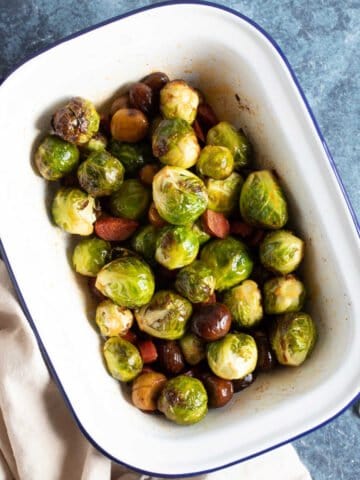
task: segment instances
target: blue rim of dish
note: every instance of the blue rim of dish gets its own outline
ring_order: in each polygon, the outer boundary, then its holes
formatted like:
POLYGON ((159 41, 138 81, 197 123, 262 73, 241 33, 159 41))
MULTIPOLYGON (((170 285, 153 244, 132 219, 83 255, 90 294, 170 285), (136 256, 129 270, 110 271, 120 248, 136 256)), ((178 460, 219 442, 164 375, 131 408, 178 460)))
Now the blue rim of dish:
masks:
MULTIPOLYGON (((198 0, 183 1, 171 0, 143 7, 121 14, 72 34, 38 51, 35 55, 31 55, 14 68, 4 81, 23 64, 58 45, 98 28, 145 11, 173 5, 194 5, 207 6, 227 12, 245 21, 257 30, 268 40, 278 53, 284 62, 299 92, 321 141, 330 164, 342 192, 357 232, 360 238, 360 225, 334 161, 318 124, 303 91, 289 62, 279 46, 267 32, 255 22, 246 16, 228 7, 207 1, 198 0)), ((223 465, 206 470, 183 474, 168 474, 146 471, 125 463, 114 457, 102 448, 88 433, 78 418, 72 405, 52 363, 25 302, 1 240, 0 241, 0 253, 3 259, 16 292, 19 302, 36 338, 41 353, 71 413, 78 425, 82 433, 95 448, 111 460, 142 474, 153 476, 160 476, 164 478, 181 478, 207 474, 222 469, 227 468, 261 455, 302 437, 326 425, 339 416, 360 398, 360 392, 344 407, 337 413, 316 426, 284 441, 248 456, 223 465)))

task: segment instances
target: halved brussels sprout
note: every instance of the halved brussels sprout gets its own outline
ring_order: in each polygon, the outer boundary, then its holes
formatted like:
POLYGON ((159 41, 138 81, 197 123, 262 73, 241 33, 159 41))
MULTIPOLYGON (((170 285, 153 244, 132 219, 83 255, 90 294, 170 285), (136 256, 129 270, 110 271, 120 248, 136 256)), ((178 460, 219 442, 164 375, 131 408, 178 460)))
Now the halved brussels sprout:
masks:
POLYGON ((227 215, 231 214, 237 207, 241 188, 244 182, 240 174, 234 172, 224 180, 216 180, 209 178, 205 180, 208 196, 208 208, 217 212, 227 215))
POLYGON ((191 228, 186 226, 175 226, 171 225, 162 228, 159 233, 157 239, 155 257, 159 263, 170 270, 183 267, 193 262, 197 255, 199 250, 199 243, 198 238, 191 228))
POLYGON ((147 210, 151 197, 150 191, 137 179, 129 179, 124 181, 118 190, 111 195, 109 205, 110 203, 110 209, 113 215, 134 220, 141 218, 147 210))
POLYGON ((134 256, 119 257, 103 267, 98 274, 95 285, 98 290, 104 295, 120 306, 131 308, 139 307, 148 303, 152 297, 155 289, 154 277, 149 266, 145 262, 134 256))
POLYGON ((168 119, 183 119, 191 125, 195 119, 199 102, 199 97, 196 91, 192 88, 183 80, 175 80, 167 83, 160 91, 160 108, 164 117, 168 119))
POLYGON ((283 230, 268 233, 260 245, 259 253, 261 263, 268 269, 276 273, 284 275, 293 272, 299 265, 302 260, 304 253, 304 242, 289 231, 283 230))
POLYGON ((271 171, 266 170, 252 172, 247 178, 242 188, 240 196, 240 209, 243 219, 249 224, 257 227, 261 227, 271 229, 278 229, 283 227, 286 223, 288 219, 288 215, 287 204, 282 190, 280 186, 271 171))
POLYGON ((248 328, 257 325, 261 320, 263 316, 263 310, 261 300, 261 293, 256 283, 252 280, 245 280, 239 285, 234 287, 226 292, 225 293, 223 302, 229 309, 232 315, 233 320, 239 327, 248 328))
POLYGON ((105 343, 103 347, 103 352, 109 373, 116 379, 123 382, 127 382, 132 380, 142 371, 143 363, 139 350, 132 344, 126 340, 119 337, 110 337, 105 343))
POLYGON ((196 167, 197 171, 200 175, 210 177, 217 180, 222 180, 228 177, 233 172, 234 166, 234 160, 231 151, 225 147, 214 145, 209 145, 204 147, 200 154, 196 167))
POLYGON ((206 188, 201 179, 188 170, 177 167, 166 166, 159 171, 155 176, 153 182, 153 199, 157 210, 162 218, 171 223, 177 225, 185 225, 193 222, 204 213, 207 207, 208 199, 206 188))
POLYGON ((81 187, 94 197, 109 195, 119 189, 123 182, 124 174, 124 168, 119 160, 111 155, 110 153, 104 150, 105 151, 92 152, 85 161, 81 163, 78 169, 78 179, 81 187))
POLYGON ((203 341, 193 333, 188 333, 179 339, 179 343, 183 354, 187 363, 192 366, 196 365, 202 361, 206 357, 205 346, 203 341))
POLYGON ((213 293, 215 288, 215 279, 210 268, 202 261, 198 260, 181 269, 177 275, 175 286, 179 293, 185 297, 193 303, 206 302, 213 293))
POLYGON ((159 410, 169 419, 180 425, 190 425, 198 422, 204 418, 208 410, 207 405, 208 397, 205 389, 200 380, 185 375, 181 375, 170 380, 166 383, 159 397, 157 405, 159 410))
POLYGON ((35 163, 41 176, 46 179, 52 181, 58 180, 69 173, 78 165, 79 159, 79 151, 76 145, 70 143, 54 135, 47 135, 39 146, 35 154, 35 163))
POLYGON ((310 315, 303 312, 292 312, 277 317, 270 335, 270 339, 272 347, 280 364, 288 366, 298 366, 302 364, 312 351, 317 339, 317 331, 316 326, 310 315))
POLYGON ((192 306, 189 301, 172 291, 168 290, 162 290, 155 293, 150 302, 134 312, 139 328, 143 331, 155 337, 168 340, 174 340, 182 337, 185 331, 187 322, 192 312, 192 306))
POLYGON ((100 331, 101 335, 109 337, 125 335, 131 327, 133 323, 133 313, 128 309, 115 304, 111 300, 107 299, 98 304, 96 311, 96 315, 95 319, 100 331))
POLYGON ((96 220, 96 203, 94 198, 79 189, 73 188, 61 188, 55 195, 52 205, 52 216, 55 223, 66 232, 85 236, 90 235, 93 231, 93 225, 96 220))
POLYGON ((263 289, 264 293, 264 309, 266 314, 277 314, 300 311, 305 301, 305 288, 302 282, 293 275, 290 274, 284 277, 279 277, 273 278, 265 282, 263 289))
POLYGON ((219 377, 228 380, 241 379, 255 370, 258 356, 256 343, 252 336, 242 333, 230 333, 219 340, 212 342, 207 345, 207 358, 210 369, 219 377))
POLYGON ((131 176, 135 175, 143 166, 149 163, 153 163, 155 160, 152 154, 151 148, 149 144, 145 142, 141 142, 133 144, 122 142, 112 139, 109 145, 109 150, 111 154, 117 158, 121 162, 125 169, 126 175, 131 176))
POLYGON ((244 133, 238 131, 229 123, 224 121, 219 123, 210 129, 207 135, 207 145, 214 145, 226 147, 230 150, 233 156, 235 171, 248 165, 251 152, 251 146, 244 133))
POLYGON ((153 225, 146 225, 137 231, 132 238, 131 244, 133 249, 142 256, 143 256, 145 260, 149 262, 150 264, 154 262, 155 258, 156 243, 158 231, 153 225))
POLYGON ((253 262, 244 243, 231 237, 225 239, 213 240, 205 245, 202 249, 200 259, 211 269, 216 281, 216 285, 215 289, 221 291, 234 286, 250 276, 253 266, 253 262))
POLYGON ((75 247, 72 258, 72 262, 76 272, 86 276, 95 277, 108 260, 111 249, 111 243, 96 237, 95 238, 83 239, 75 247))
POLYGON ((200 246, 207 242, 211 237, 203 228, 202 224, 201 219, 197 219, 192 226, 192 228, 193 232, 197 235, 199 243, 200 246))

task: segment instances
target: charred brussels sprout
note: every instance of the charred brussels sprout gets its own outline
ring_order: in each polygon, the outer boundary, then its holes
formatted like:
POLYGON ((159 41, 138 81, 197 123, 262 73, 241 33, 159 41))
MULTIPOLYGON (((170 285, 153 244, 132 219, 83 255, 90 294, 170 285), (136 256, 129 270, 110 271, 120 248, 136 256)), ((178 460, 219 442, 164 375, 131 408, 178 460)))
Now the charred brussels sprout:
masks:
POLYGON ((212 342, 207 345, 207 357, 210 368, 218 377, 228 380, 240 379, 244 377, 255 370, 257 359, 257 347, 255 341, 252 336, 242 333, 231 333, 219 340, 212 342))
POLYGON ((303 283, 293 275, 290 274, 284 277, 278 277, 270 279, 265 283, 263 288, 264 294, 264 309, 266 314, 277 314, 300 311, 304 303, 305 297, 305 289, 303 283))
POLYGON ((154 262, 156 246, 158 231, 153 225, 147 225, 138 230, 132 238, 132 248, 139 254, 144 257, 144 259, 150 263, 154 262))
POLYGON ((113 215, 129 219, 136 220, 142 217, 147 210, 150 202, 150 192, 138 179, 130 179, 124 181, 118 190, 111 195, 110 200, 110 209, 113 215))
POLYGON ((200 246, 207 242, 211 237, 203 228, 202 223, 200 219, 198 219, 192 226, 192 228, 193 232, 197 235, 199 243, 200 246))
POLYGON ((288 215, 287 204, 283 192, 271 171, 267 170, 252 172, 247 178, 242 188, 240 198, 240 210, 243 218, 249 225, 271 229, 278 229, 283 227, 286 223, 288 219, 288 215))
POLYGON ((154 162, 154 157, 153 157, 151 148, 149 144, 142 142, 134 144, 127 143, 118 141, 114 139, 110 141, 109 148, 110 153, 117 158, 121 162, 124 167, 127 176, 131 176, 136 175, 139 170, 146 164, 154 162))
POLYGON ((196 165, 197 171, 200 175, 210 177, 217 180, 222 180, 228 177, 233 172, 234 166, 234 160, 231 151, 225 147, 214 145, 208 145, 202 150, 196 165))
POLYGON ((317 336, 316 326, 310 315, 302 312, 283 314, 277 318, 270 335, 270 339, 272 347, 280 364, 290 366, 298 366, 302 364, 311 352, 316 342, 317 336))
POLYGON ((118 258, 104 266, 98 273, 95 286, 102 294, 109 298, 118 305, 130 308, 139 307, 149 302, 154 292, 155 287, 154 278, 150 268, 145 262, 134 256, 127 256, 118 258))
POLYGON ((168 340, 174 340, 182 337, 185 331, 186 324, 192 312, 192 306, 189 301, 172 291, 164 290, 155 293, 150 302, 134 312, 139 328, 143 331, 155 337, 168 340))
POLYGON ((228 215, 234 211, 237 207, 241 188, 244 182, 241 176, 234 171, 230 176, 223 180, 206 179, 205 182, 208 194, 208 208, 217 212, 228 215))
POLYGON ((199 250, 199 241, 192 229, 186 226, 166 226, 161 229, 157 237, 155 257, 158 262, 165 267, 170 270, 183 267, 193 262, 197 255, 199 250))
POLYGON ((189 168, 196 164, 200 151, 200 148, 194 131, 190 125, 185 120, 177 119, 169 120, 165 119, 158 124, 152 136, 152 144, 153 154, 160 159, 162 163, 183 168, 189 168))
POLYGON ((103 347, 103 352, 109 373, 116 379, 123 382, 127 382, 132 380, 142 371, 143 364, 141 356, 137 348, 129 342, 119 337, 110 337, 105 343, 103 347))
POLYGON ((93 232, 93 225, 96 220, 96 206, 95 199, 86 193, 76 188, 61 188, 56 194, 52 204, 52 216, 55 223, 64 230, 69 233, 87 236, 93 232))
POLYGON ((98 132, 84 145, 84 149, 87 153, 103 151, 106 149, 107 145, 107 138, 102 134, 98 132))
POLYGON ((35 155, 35 163, 41 176, 47 180, 54 181, 61 178, 73 170, 77 165, 79 161, 79 151, 76 146, 60 138, 53 135, 48 135, 39 146, 35 155))
POLYGON ((133 313, 128 309, 115 304, 110 300, 108 299, 103 301, 97 306, 95 319, 100 331, 101 335, 109 337, 125 335, 131 327, 133 323, 133 313))
POLYGON ((191 125, 195 119, 199 102, 199 97, 196 91, 185 82, 182 80, 175 80, 167 83, 160 91, 160 108, 164 117, 168 119, 183 119, 191 125))
POLYGON ((73 265, 77 273, 87 276, 95 277, 100 270, 105 264, 110 254, 111 246, 109 242, 95 237, 96 238, 85 239, 81 240, 76 246, 74 250, 72 259, 73 265))
POLYGON ((204 183, 195 175, 188 170, 177 167, 168 166, 161 169, 155 176, 153 182, 153 197, 156 208, 162 218, 171 223, 177 225, 185 225, 194 222, 207 209, 208 197, 204 183))
POLYGON ((157 405, 158 409, 169 419, 180 425, 190 425, 198 422, 204 418, 208 410, 207 405, 208 397, 205 389, 200 380, 185 375, 181 375, 170 380, 166 383, 159 397, 157 405))
POLYGON ((250 276, 253 266, 253 262, 244 243, 231 237, 221 240, 214 240, 206 244, 201 251, 201 259, 211 270, 215 278, 216 284, 215 290, 224 290, 233 287, 250 276))
POLYGON ((247 138, 242 132, 238 132, 232 125, 224 121, 219 123, 210 129, 207 135, 207 144, 227 147, 233 155, 235 169, 237 170, 248 165, 251 152, 251 146, 247 138))
POLYGON ((179 293, 185 297, 193 303, 206 302, 213 293, 215 288, 215 279, 210 268, 206 264, 201 261, 195 261, 191 264, 181 269, 177 275, 175 286, 179 293))
POLYGON ((74 97, 66 105, 62 107, 54 113, 51 123, 55 134, 67 141, 79 145, 85 144, 90 140, 92 136, 96 134, 99 128, 100 118, 93 104, 88 100, 78 97, 74 97))
POLYGON ((229 309, 232 315, 233 320, 239 327, 250 328, 254 326, 260 322, 263 316, 263 311, 261 301, 261 294, 257 284, 252 280, 245 280, 239 285, 226 292, 224 296, 224 303, 229 309))
POLYGON ((192 333, 187 333, 179 340, 180 346, 183 354, 187 363, 192 366, 196 365, 202 361, 206 356, 205 348, 204 343, 199 337, 192 333))
POLYGON ((261 263, 268 269, 276 273, 285 275, 294 271, 299 265, 302 260, 304 253, 304 242, 289 231, 283 230, 268 233, 260 245, 260 249, 259 251, 261 263))

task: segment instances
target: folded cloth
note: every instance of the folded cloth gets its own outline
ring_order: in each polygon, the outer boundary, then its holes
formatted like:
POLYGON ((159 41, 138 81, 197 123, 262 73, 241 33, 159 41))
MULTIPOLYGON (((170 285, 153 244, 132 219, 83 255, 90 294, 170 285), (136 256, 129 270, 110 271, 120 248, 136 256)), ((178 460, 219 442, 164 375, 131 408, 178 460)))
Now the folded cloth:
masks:
MULTIPOLYGON (((92 447, 81 433, 66 406, 46 367, 31 329, 20 307, 3 263, 0 262, 0 450, 0 480, 156 480, 151 477, 134 472, 115 464, 92 447)), ((238 465, 207 475, 193 478, 204 480, 237 479, 252 480, 308 480, 312 478, 299 459, 293 447, 288 445, 238 465)))

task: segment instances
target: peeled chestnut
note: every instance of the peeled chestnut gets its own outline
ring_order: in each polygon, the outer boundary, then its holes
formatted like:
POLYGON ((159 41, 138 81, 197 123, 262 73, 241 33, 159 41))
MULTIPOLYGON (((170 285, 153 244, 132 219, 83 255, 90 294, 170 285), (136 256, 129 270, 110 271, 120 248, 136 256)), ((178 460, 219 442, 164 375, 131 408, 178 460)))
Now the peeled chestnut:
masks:
POLYGON ((221 407, 225 405, 232 399, 234 391, 233 385, 232 381, 223 379, 211 374, 203 375, 201 379, 204 385, 208 395, 208 403, 209 407, 213 408, 217 408, 221 407))
POLYGON ((257 364, 256 368, 261 371, 269 371, 274 367, 276 363, 275 356, 271 349, 270 343, 267 335, 265 331, 261 330, 258 330, 251 333, 256 343, 258 352, 258 357, 257 364))
POLYGON ((247 375, 243 378, 242 379, 232 380, 232 381, 234 392, 238 392, 248 387, 255 381, 256 377, 256 372, 252 372, 247 375))
POLYGON ((152 89, 144 83, 139 82, 132 85, 129 91, 129 97, 131 105, 135 108, 141 111, 147 115, 151 114, 154 108, 153 93, 152 89))
POLYGON ((155 72, 151 74, 142 79, 142 83, 146 84, 148 86, 152 89, 154 93, 158 93, 165 85, 165 84, 169 82, 169 78, 165 73, 161 72, 155 72))
POLYGON ((212 304, 201 304, 195 311, 191 320, 191 331, 206 341, 214 341, 219 339, 226 335, 229 331, 231 326, 231 314, 229 310, 225 305, 218 303, 214 303, 212 304))
POLYGON ((185 367, 185 363, 183 355, 179 345, 173 340, 168 340, 166 341, 159 341, 157 345, 158 359, 160 366, 167 372, 175 375, 180 373, 185 367))

